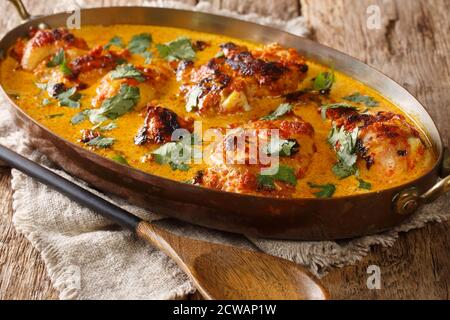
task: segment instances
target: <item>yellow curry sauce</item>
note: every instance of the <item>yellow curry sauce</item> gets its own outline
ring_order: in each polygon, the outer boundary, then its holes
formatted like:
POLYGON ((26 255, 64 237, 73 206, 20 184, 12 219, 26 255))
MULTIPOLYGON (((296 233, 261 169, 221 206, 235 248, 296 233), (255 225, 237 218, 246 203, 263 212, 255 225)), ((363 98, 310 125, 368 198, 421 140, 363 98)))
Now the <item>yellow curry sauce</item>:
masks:
MULTIPOLYGON (((387 179, 371 176, 370 170, 361 170, 360 175, 341 179, 335 176, 330 168, 336 163, 336 154, 327 141, 331 126, 330 121, 324 121, 316 106, 294 106, 293 112, 311 124, 315 130, 314 141, 317 148, 305 177, 298 180, 294 197, 314 197, 315 190, 308 185, 309 181, 317 185, 332 184, 336 186, 335 197, 377 191, 407 182, 421 175, 428 170, 434 161, 425 161, 411 173, 394 179, 387 179), (370 182, 371 190, 359 188, 359 179, 370 182)), ((84 122, 73 125, 69 120, 81 110, 73 108, 62 107, 55 103, 43 106, 41 101, 48 97, 46 92, 35 86, 37 80, 33 73, 19 69, 20 62, 8 55, 1 64, 0 81, 5 90, 26 113, 60 136, 81 146, 91 148, 80 142, 80 130, 92 127, 92 123, 84 122)), ((250 49, 262 47, 261 45, 227 37, 182 29, 152 26, 117 25, 113 26, 85 26, 80 30, 73 30, 74 35, 84 39, 90 48, 100 44, 106 44, 113 36, 120 36, 126 44, 134 35, 146 32, 152 34, 153 44, 150 50, 155 60, 159 57, 154 44, 169 42, 180 36, 208 42, 206 49, 196 53, 195 65, 203 64, 216 55, 220 44, 231 41, 237 44, 246 46, 250 49)), ((131 111, 114 120, 118 127, 102 134, 116 139, 112 147, 103 149, 91 147, 92 151, 109 158, 119 155, 123 156, 131 166, 149 173, 181 181, 192 179, 196 172, 205 169, 205 164, 190 164, 189 171, 172 170, 170 166, 141 160, 142 157, 158 147, 153 145, 135 145, 132 140, 143 123, 144 101, 131 111)), ((157 103, 169 108, 182 117, 188 116, 203 122, 203 130, 213 127, 225 127, 232 123, 240 123, 267 115, 283 102, 281 98, 266 98, 252 101, 252 110, 244 113, 217 115, 213 117, 202 117, 195 113, 185 111, 185 101, 179 95, 179 84, 174 76, 163 88, 157 103)), ((330 95, 338 101, 356 92, 373 97, 379 104, 369 109, 373 113, 382 110, 404 114, 409 123, 418 128, 413 119, 403 113, 401 109, 370 88, 339 72, 335 72, 335 80, 330 95)), ((312 80, 321 72, 328 71, 329 67, 307 61, 309 68, 306 79, 299 85, 299 89, 310 86, 312 80)), ((91 101, 96 94, 97 84, 81 91, 81 109, 92 108, 91 101)), ((136 65, 144 65, 144 57, 134 54, 129 61, 136 65)), ((421 131, 423 141, 428 138, 421 131)))

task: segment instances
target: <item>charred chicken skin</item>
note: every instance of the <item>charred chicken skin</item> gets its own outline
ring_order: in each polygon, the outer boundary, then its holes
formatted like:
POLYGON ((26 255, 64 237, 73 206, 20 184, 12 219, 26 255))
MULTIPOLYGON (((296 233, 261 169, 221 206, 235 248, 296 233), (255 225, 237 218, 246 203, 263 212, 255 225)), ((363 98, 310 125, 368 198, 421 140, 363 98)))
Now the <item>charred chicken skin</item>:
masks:
POLYGON ((362 114, 356 111, 343 108, 338 108, 327 111, 327 117, 333 121, 339 127, 344 127, 346 131, 351 131, 358 127, 359 132, 356 144, 356 152, 358 156, 358 167, 362 172, 371 171, 371 176, 380 180, 401 177, 413 172, 419 164, 433 161, 431 152, 422 139, 420 134, 412 125, 408 123, 403 115, 390 112, 381 111, 375 114, 362 114))
POLYGON ((134 139, 135 144, 139 145, 148 144, 163 144, 171 141, 173 132, 178 129, 185 129, 192 132, 192 121, 189 119, 184 119, 180 117, 174 112, 169 109, 160 106, 156 106, 149 104, 147 107, 144 123, 134 139))
POLYGON ((58 52, 59 50, 64 49, 68 51, 88 50, 88 46, 84 40, 76 37, 65 28, 59 28, 55 29, 36 30, 32 29, 30 32, 30 41, 22 40, 18 42, 13 50, 15 56, 20 61, 21 65, 24 70, 32 71, 42 62, 58 52))
POLYGON ((209 149, 208 159, 211 166, 201 174, 200 184, 208 187, 232 192, 256 194, 266 194, 281 197, 290 197, 295 190, 296 179, 300 179, 306 174, 313 155, 316 151, 314 140, 314 131, 311 125, 295 115, 281 120, 259 120, 249 122, 242 126, 236 128, 225 134, 222 140, 214 142, 209 149), (292 181, 276 177, 282 172, 292 175, 292 181), (289 146, 289 152, 282 152, 280 146, 285 144, 289 146), (278 168, 273 171, 268 171, 271 165, 278 168), (274 156, 270 165, 267 157, 274 156), (270 154, 275 151, 278 147, 278 154, 270 154), (267 179, 269 183, 264 183, 267 179))
POLYGON ((304 59, 295 49, 285 49, 275 43, 260 49, 250 51, 244 46, 239 46, 231 42, 221 45, 221 53, 204 65, 197 67, 191 62, 180 62, 177 72, 177 79, 183 83, 182 90, 187 102, 187 108, 198 111, 201 115, 213 115, 219 113, 233 113, 247 111, 251 108, 249 101, 255 98, 278 96, 296 90, 299 84, 305 78, 308 68, 304 59))

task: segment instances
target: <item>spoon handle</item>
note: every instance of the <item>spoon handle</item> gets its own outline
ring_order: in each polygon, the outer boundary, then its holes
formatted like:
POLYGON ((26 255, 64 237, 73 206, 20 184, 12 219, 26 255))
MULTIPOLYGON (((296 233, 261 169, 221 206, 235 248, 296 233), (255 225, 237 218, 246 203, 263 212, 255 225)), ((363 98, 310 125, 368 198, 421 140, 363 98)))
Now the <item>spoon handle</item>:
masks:
POLYGON ((135 231, 142 219, 90 192, 70 181, 56 174, 50 170, 28 159, 5 147, 0 144, 0 160, 6 163, 12 167, 65 195, 76 202, 119 224, 124 227, 135 231))

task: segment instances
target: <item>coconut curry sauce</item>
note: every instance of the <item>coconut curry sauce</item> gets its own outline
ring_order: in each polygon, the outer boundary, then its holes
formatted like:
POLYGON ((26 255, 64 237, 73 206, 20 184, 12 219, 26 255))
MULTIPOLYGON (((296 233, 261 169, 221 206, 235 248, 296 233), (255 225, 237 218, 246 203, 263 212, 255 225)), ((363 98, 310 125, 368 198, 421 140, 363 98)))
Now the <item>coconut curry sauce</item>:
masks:
MULTIPOLYGON (((113 26, 87 26, 79 30, 31 30, 28 38, 19 40, 1 64, 1 83, 8 94, 26 113, 60 136, 103 156, 152 174, 226 191, 282 197, 335 197, 377 191, 405 183, 420 176, 430 169, 435 161, 435 155, 425 135, 411 118, 375 91, 329 67, 306 61, 295 50, 283 48, 274 44, 265 46, 232 38, 182 29, 152 26, 117 25, 113 26), (175 128, 193 132, 194 121, 201 121, 203 134, 210 128, 221 135, 220 141, 204 142, 206 163, 189 163, 185 160, 173 160, 170 156, 181 144, 170 140, 175 128), (247 130, 252 130, 257 145, 265 155, 279 155, 279 170, 269 174, 260 174, 268 165, 248 164, 252 157, 246 153, 229 157, 238 163, 225 163, 218 160, 215 151, 228 156, 231 142, 247 130), (267 136, 262 133, 275 129, 280 136, 267 136)), ((248 151, 251 143, 247 137, 244 142, 248 151)), ((203 143, 197 138, 196 146, 203 143)))

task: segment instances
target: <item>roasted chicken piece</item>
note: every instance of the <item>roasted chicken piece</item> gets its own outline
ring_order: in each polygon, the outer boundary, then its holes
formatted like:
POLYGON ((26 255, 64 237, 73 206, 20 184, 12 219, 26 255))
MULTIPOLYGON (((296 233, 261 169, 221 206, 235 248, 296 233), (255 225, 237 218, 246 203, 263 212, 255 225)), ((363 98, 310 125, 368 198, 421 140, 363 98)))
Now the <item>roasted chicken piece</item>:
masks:
POLYGON ((110 50, 105 50, 102 46, 98 46, 85 54, 77 57, 69 62, 69 67, 72 73, 72 78, 77 78, 79 82, 91 84, 100 78, 107 72, 115 68, 120 64, 125 62, 130 55, 129 51, 125 49, 118 52, 110 50))
POLYGON ((282 120, 262 120, 252 121, 244 125, 233 129, 225 134, 222 139, 214 142, 210 145, 206 156, 209 166, 202 174, 199 184, 209 187, 232 192, 256 194, 266 194, 281 197, 290 197, 295 190, 297 179, 301 179, 306 173, 316 149, 314 142, 314 131, 312 126, 296 115, 282 120))
POLYGON ((138 109, 144 106, 150 101, 157 97, 158 87, 165 83, 169 78, 172 71, 163 65, 153 65, 146 67, 127 65, 123 65, 105 75, 102 79, 96 90, 96 95, 92 100, 92 105, 97 108, 101 106, 104 100, 115 96, 119 91, 122 85, 125 84, 132 87, 138 87, 140 92, 140 97, 138 105, 138 109))
POLYGON ((427 167, 433 159, 432 151, 425 143, 422 139, 420 134, 413 126, 408 123, 403 115, 397 114, 391 112, 381 111, 375 114, 362 114, 354 110, 346 108, 338 108, 327 111, 327 117, 333 121, 338 127, 344 127, 346 131, 351 131, 358 127, 358 138, 356 142, 356 153, 358 156, 358 169, 363 172, 370 171, 370 176, 380 181, 405 177, 409 174, 415 172, 419 166, 423 167, 427 167))
POLYGON ((144 124, 138 132, 134 139, 135 144, 140 145, 148 143, 155 144, 163 144, 171 141, 173 132, 178 129, 185 129, 192 132, 192 119, 184 119, 180 117, 174 112, 169 109, 162 107, 149 104, 148 103, 145 117, 144 124))
POLYGON ((81 84, 82 86, 87 87, 92 85, 110 71, 125 61, 129 56, 128 50, 124 50, 117 52, 109 50, 104 50, 102 46, 99 46, 89 51, 83 52, 79 52, 80 55, 71 58, 67 65, 66 74, 61 68, 53 67, 47 67, 46 64, 41 64, 34 70, 34 74, 39 78, 41 82, 52 84, 55 83, 62 83, 68 86, 77 86, 81 84))
POLYGON ((226 43, 221 46, 222 54, 212 59, 207 63, 196 68, 192 62, 180 62, 177 72, 177 79, 183 83, 182 90, 186 100, 186 107, 188 111, 197 111, 202 114, 232 113, 246 111, 250 109, 249 99, 280 95, 297 90, 299 83, 305 78, 308 68, 304 59, 295 49, 285 49, 275 43, 260 49, 249 51, 247 47, 237 45, 233 43, 226 43))
POLYGON ((30 40, 26 41, 22 40, 18 41, 15 48, 13 49, 14 55, 20 60, 23 70, 33 71, 42 61, 57 53, 61 48, 67 51, 88 50, 88 46, 84 40, 76 37, 65 28, 59 28, 55 29, 35 30, 30 31, 30 40))

